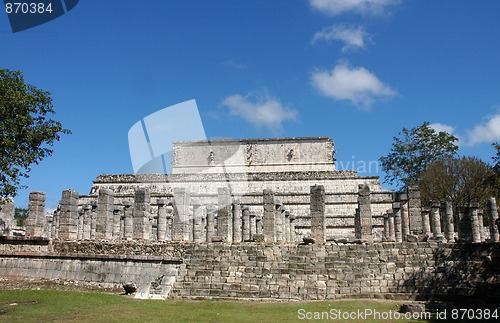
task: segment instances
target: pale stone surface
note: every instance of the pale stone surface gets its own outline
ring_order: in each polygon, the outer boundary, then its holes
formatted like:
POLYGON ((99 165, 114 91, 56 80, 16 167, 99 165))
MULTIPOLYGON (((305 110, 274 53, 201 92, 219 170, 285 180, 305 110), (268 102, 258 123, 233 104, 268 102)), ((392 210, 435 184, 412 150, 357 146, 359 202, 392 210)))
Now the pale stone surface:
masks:
POLYGON ((407 188, 408 205, 409 229, 411 234, 416 235, 421 234, 423 230, 422 225, 421 208, 420 191, 418 186, 411 186, 407 188))
POLYGON ((430 215, 432 231, 434 239, 435 238, 442 237, 443 235, 441 229, 440 204, 440 202, 436 201, 431 203, 431 211, 430 215))
POLYGON ((46 220, 45 213, 45 207, 46 193, 38 191, 32 191, 29 196, 28 209, 28 217, 26 220, 26 236, 33 237, 42 237, 46 236, 45 227, 46 220))
POLYGON ((14 227, 17 227, 16 223, 14 215, 15 215, 15 206, 13 200, 9 199, 0 198, 0 205, 0 236, 12 236, 14 227))
POLYGON ((453 211, 453 206, 451 202, 446 202, 445 207, 445 212, 443 217, 444 229, 444 233, 445 239, 449 242, 454 242, 455 238, 454 226, 453 211))
POLYGON ((274 197, 274 193, 270 190, 264 190, 263 195, 263 204, 264 212, 262 220, 263 232, 265 242, 270 243, 276 242, 276 227, 274 197))
POLYGON ((149 218, 151 205, 150 204, 150 200, 151 198, 149 189, 137 189, 134 198, 133 221, 133 237, 136 239, 149 240, 151 235, 151 227, 149 218))
POLYGON ((78 231, 78 198, 79 194, 72 190, 66 190, 62 192, 59 229, 59 238, 63 240, 76 240, 78 231))
POLYGON ((113 191, 109 189, 101 189, 98 196, 97 203, 97 217, 96 221, 95 234, 95 239, 111 239, 112 233, 110 225, 112 225, 113 211, 113 204, 114 200, 113 191))
POLYGON ((356 230, 356 238, 371 242, 373 241, 372 230, 372 217, 371 208, 370 189, 368 185, 364 185, 360 184, 358 194, 358 218, 356 230))
POLYGON ((319 185, 315 185, 310 188, 311 192, 310 197, 311 195, 310 209, 311 207, 311 238, 315 240, 316 243, 326 243, 325 205, 325 191, 323 186, 319 185))
POLYGON ((232 221, 231 196, 228 188, 224 187, 225 188, 219 188, 218 193, 218 201, 217 224, 217 235, 222 237, 225 241, 230 242, 232 241, 232 221))
POLYGON ((495 242, 499 241, 499 234, 497 225, 495 223, 498 217, 498 211, 497 207, 496 200, 494 197, 490 197, 487 202, 488 214, 488 219, 490 235, 490 242, 495 242))

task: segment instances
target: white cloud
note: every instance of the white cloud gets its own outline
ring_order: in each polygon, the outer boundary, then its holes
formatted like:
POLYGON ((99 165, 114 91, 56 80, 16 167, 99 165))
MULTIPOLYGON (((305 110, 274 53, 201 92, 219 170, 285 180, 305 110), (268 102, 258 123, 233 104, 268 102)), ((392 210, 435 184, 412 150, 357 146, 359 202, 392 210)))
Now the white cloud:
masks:
POLYGON ((433 123, 428 125, 437 132, 445 132, 449 134, 453 134, 455 130, 456 129, 452 126, 440 123, 433 123))
POLYGON ((311 80, 312 84, 319 92, 325 96, 330 97, 336 100, 350 100, 354 105, 369 108, 378 97, 388 97, 397 95, 397 92, 383 83, 372 73, 363 67, 358 67, 352 68, 346 63, 339 63, 332 71, 324 70, 318 70, 312 73, 311 80))
POLYGON ((309 0, 310 5, 315 9, 331 16, 339 15, 343 13, 351 12, 366 15, 380 15, 388 13, 388 8, 401 2, 400 0, 309 0))
POLYGON ((470 146, 481 143, 486 142, 490 143, 492 142, 496 142, 500 141, 500 113, 495 115, 491 116, 483 123, 476 126, 470 131, 468 132, 467 141, 467 145, 470 146))
POLYGON ((222 101, 222 105, 228 107, 231 115, 241 117, 247 121, 259 127, 267 127, 274 131, 278 131, 282 129, 282 123, 287 120, 295 120, 298 116, 298 111, 294 109, 283 106, 277 99, 266 94, 261 95, 257 94, 249 94, 245 96, 236 94, 227 97, 222 101))
POLYGON ((365 39, 369 36, 366 32, 364 28, 360 26, 356 28, 338 24, 330 27, 325 28, 320 31, 315 33, 312 40, 312 43, 322 40, 328 43, 332 41, 341 41, 345 44, 342 49, 344 52, 360 48, 364 48, 366 44, 365 39))
POLYGON ((464 145, 463 138, 454 132, 456 131, 455 127, 446 124, 440 123, 432 123, 428 125, 437 132, 445 132, 456 137, 457 139, 458 140, 454 143, 460 147, 463 143, 464 145))

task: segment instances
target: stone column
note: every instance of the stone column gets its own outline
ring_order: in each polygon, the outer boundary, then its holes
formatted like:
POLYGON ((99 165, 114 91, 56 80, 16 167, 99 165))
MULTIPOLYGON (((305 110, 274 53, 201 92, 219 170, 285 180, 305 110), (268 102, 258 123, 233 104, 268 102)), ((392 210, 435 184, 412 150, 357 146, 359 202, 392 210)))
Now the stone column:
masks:
POLYGON ((479 204, 477 203, 471 203, 469 209, 470 213, 470 217, 472 233, 472 242, 477 243, 481 242, 480 226, 479 225, 478 214, 479 204))
POLYGON ((59 230, 59 238, 63 240, 77 240, 78 222, 78 200, 79 194, 72 190, 66 190, 62 192, 61 206, 59 230))
POLYGON ((173 224, 174 212, 174 208, 172 204, 170 203, 168 203, 166 207, 166 227, 167 225, 166 232, 166 240, 168 241, 172 241, 173 237, 173 224))
POLYGON ((212 237, 215 237, 215 209, 213 205, 209 205, 207 208, 207 215, 206 234, 206 240, 207 242, 211 242, 212 237))
POLYGON ((174 241, 189 241, 190 239, 189 221, 190 223, 189 214, 190 196, 184 188, 174 188, 174 202, 175 200, 173 219, 173 235, 172 237, 174 241))
POLYGON ((431 224, 433 236, 435 238, 442 238, 443 236, 441 229, 440 209, 440 205, 441 206, 439 201, 435 201, 431 203, 431 224))
POLYGON ((196 242, 202 242, 203 238, 202 233, 203 233, 202 220, 202 206, 199 199, 192 199, 193 211, 193 241, 196 242))
POLYGON ((127 240, 132 240, 134 236, 133 231, 133 224, 134 226, 133 217, 133 209, 132 204, 130 201, 126 200, 124 202, 123 200, 124 212, 124 239, 127 240))
POLYGON ((151 228, 149 219, 150 209, 150 190, 145 188, 139 188, 135 190, 134 198, 133 221, 133 235, 135 239, 149 240, 150 236, 151 228))
POLYGON ((326 242, 325 204, 325 191, 324 186, 320 185, 315 185, 310 187, 310 202, 311 224, 311 238, 315 240, 315 242, 321 244, 326 242))
POLYGON ((274 198, 274 194, 271 190, 265 189, 263 192, 263 201, 264 211, 262 221, 263 226, 264 242, 268 243, 272 243, 276 242, 276 226, 274 198))
POLYGON ((401 192, 400 199, 400 207, 401 217, 402 237, 402 241, 406 241, 408 239, 406 238, 410 233, 409 219, 408 212, 408 202, 406 194, 402 193, 401 192))
POLYGON ((83 238, 83 230, 84 216, 84 212, 83 208, 79 208, 78 211, 78 219, 77 236, 77 240, 82 240, 83 238))
POLYGON ((233 233, 232 242, 235 243, 240 243, 242 240, 242 216, 241 205, 239 204, 233 204, 233 233))
POLYGON ((498 217, 498 211, 496 203, 496 199, 494 197, 490 197, 487 202, 488 218, 489 227, 490 235, 490 242, 495 242, 499 241, 499 233, 497 225, 495 223, 498 217))
POLYGON ((86 204, 83 208, 84 213, 83 228, 83 234, 82 239, 86 240, 90 240, 91 229, 92 213, 92 209, 91 205, 86 204))
POLYGON ((97 201, 93 200, 95 201, 91 201, 91 221, 90 226, 91 224, 90 231, 90 238, 91 240, 95 240, 96 239, 96 235, 97 217, 97 210, 98 206, 97 201))
POLYGON ((470 212, 469 208, 465 207, 459 207, 457 208, 458 214, 458 232, 459 238, 461 242, 472 242, 472 228, 470 212))
POLYGON ((53 231, 51 235, 53 239, 59 239, 59 234, 60 216, 60 203, 57 208, 54 212, 53 217, 53 225, 52 229, 53 231))
POLYGON ((291 235, 290 218, 290 213, 289 211, 285 211, 284 213, 285 217, 285 240, 286 242, 290 242, 291 240, 291 235))
MULTIPOLYGON (((13 228, 17 226, 17 222, 15 218, 15 205, 13 199, 0 198, 0 217, 4 222, 3 230, 0 230, 0 236, 13 236, 13 228)), ((28 232, 28 228, 26 228, 26 232, 28 232)), ((32 229, 34 231, 34 225, 32 229)))
POLYGON ((389 235, 390 237, 389 230, 389 215, 386 213, 384 213, 383 216, 383 241, 390 241, 389 235))
POLYGON ((455 239, 453 214, 453 206, 451 202, 446 202, 445 207, 445 213, 443 218, 444 228, 444 233, 445 239, 449 242, 454 242, 455 239))
POLYGON ((368 185, 364 184, 360 184, 358 187, 358 210, 357 214, 358 220, 356 221, 359 226, 356 231, 357 233, 356 238, 364 240, 371 242, 373 241, 372 232, 372 225, 371 204, 370 189, 368 185))
POLYGON ((104 239, 111 239, 112 235, 112 226, 114 203, 113 191, 108 189, 100 189, 97 202, 97 214, 95 234, 95 239, 101 240, 104 239))
POLYGON ((408 212, 410 231, 411 234, 416 235, 422 234, 423 229, 422 226, 421 208, 420 191, 418 186, 411 186, 407 188, 408 200, 408 206, 409 214, 408 212))
POLYGON ((250 240, 254 240, 254 236, 256 233, 257 228, 256 227, 256 214, 252 212, 252 213, 249 214, 250 222, 250 240))
POLYGON ((484 213, 482 208, 479 208, 478 211, 477 215, 478 219, 478 225, 479 229, 480 241, 485 241, 484 232, 484 216, 483 218, 484 213))
POLYGON ((290 233, 290 242, 292 242, 296 241, 295 226, 295 216, 294 214, 290 214, 289 216, 290 222, 290 229, 289 227, 290 233))
POLYGON ((429 217, 430 209, 426 207, 423 207, 421 210, 421 217, 422 217, 421 221, 423 230, 423 234, 429 236, 431 235, 431 229, 429 217))
POLYGON ((395 218, 393 212, 392 214, 392 209, 390 210, 388 210, 389 224, 389 241, 395 241, 395 224, 394 220, 395 218))
POLYGON ((282 213, 282 204, 281 199, 275 197, 274 201, 275 207, 274 209, 275 213, 275 218, 276 238, 276 242, 283 242, 284 240, 284 217, 282 213))
POLYGON ((45 223, 45 207, 46 193, 37 191, 31 191, 29 196, 28 209, 28 216, 25 221, 26 225, 26 237, 43 237, 46 235, 44 231, 45 223))
POLYGON ((123 210, 124 207, 120 205, 116 205, 114 206, 113 215, 113 229, 112 233, 113 239, 118 240, 121 238, 120 232, 121 218, 122 220, 123 210))
POLYGON ((394 219, 394 227, 395 241, 398 242, 402 242, 402 230, 401 215, 400 202, 393 202, 392 204, 394 219))
POLYGON ((158 213, 157 234, 157 240, 160 241, 166 241, 167 222, 166 203, 165 199, 158 199, 157 201, 158 209, 158 213))
POLYGON ((244 207, 242 213, 242 218, 243 222, 242 231, 243 241, 247 241, 250 240, 250 212, 248 207, 244 207))
POLYGON ((264 228, 263 220, 261 215, 256 215, 256 234, 259 235, 263 235, 264 233, 264 228))
POLYGON ((228 187, 218 188, 218 203, 217 226, 217 235, 223 239, 228 242, 232 242, 232 223, 231 196, 228 187))

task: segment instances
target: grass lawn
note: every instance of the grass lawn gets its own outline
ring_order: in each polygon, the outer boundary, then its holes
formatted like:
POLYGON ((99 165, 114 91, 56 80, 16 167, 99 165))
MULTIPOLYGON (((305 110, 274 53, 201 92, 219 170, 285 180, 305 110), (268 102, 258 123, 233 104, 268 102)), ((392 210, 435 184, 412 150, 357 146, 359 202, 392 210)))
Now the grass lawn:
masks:
MULTIPOLYGON (((0 322, 269 322, 273 323, 284 322, 303 322, 320 321, 314 319, 315 312, 327 312, 331 314, 338 310, 345 312, 362 312, 366 309, 381 312, 398 311, 400 303, 391 301, 373 300, 345 300, 314 302, 285 302, 276 303, 221 301, 180 301, 136 300, 122 295, 90 292, 43 290, 0 290, 0 322)), ((413 322, 405 319, 395 320, 374 320, 370 318, 366 320, 343 319, 332 317, 325 317, 324 321, 337 322, 413 322)))

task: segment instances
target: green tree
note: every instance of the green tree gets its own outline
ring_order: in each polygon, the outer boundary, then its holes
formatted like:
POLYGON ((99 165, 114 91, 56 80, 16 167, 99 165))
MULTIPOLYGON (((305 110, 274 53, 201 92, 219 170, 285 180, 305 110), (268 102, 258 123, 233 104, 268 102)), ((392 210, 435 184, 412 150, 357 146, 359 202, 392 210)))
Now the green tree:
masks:
POLYGON ((5 69, 0 69, 0 196, 13 197, 17 194, 17 190, 26 187, 19 184, 22 177, 27 178, 33 164, 37 164, 46 157, 52 155, 53 151, 50 147, 60 139, 60 134, 70 134, 69 130, 63 128, 60 122, 52 120, 48 117, 54 113, 50 92, 40 90, 35 87, 24 82, 23 74, 19 71, 12 71, 5 69))
POLYGON ((454 136, 442 131, 438 132, 431 128, 429 122, 425 122, 417 127, 410 129, 403 128, 399 135, 401 137, 395 137, 389 154, 380 158, 381 165, 386 174, 385 182, 398 185, 401 188, 405 186, 418 185, 420 181, 420 175, 425 169, 427 165, 437 160, 455 155, 459 147, 455 143, 458 139, 454 136))
POLYGON ((436 200, 443 203, 449 201, 458 206, 466 206, 472 202, 477 202, 484 205, 486 200, 491 194, 491 189, 488 182, 493 173, 492 168, 486 163, 476 157, 463 157, 459 158, 453 157, 448 157, 433 162, 427 165, 427 167, 421 174, 420 187, 422 200, 425 204, 432 200, 436 200))
POLYGON ((496 155, 492 157, 494 163, 492 167, 493 174, 489 180, 489 184, 492 190, 492 193, 495 197, 500 198, 500 144, 499 144, 495 142, 491 145, 496 149, 496 155))
POLYGON ((17 226, 23 226, 24 224, 24 222, 28 216, 28 210, 25 208, 15 208, 14 218, 15 218, 17 222, 17 226))

